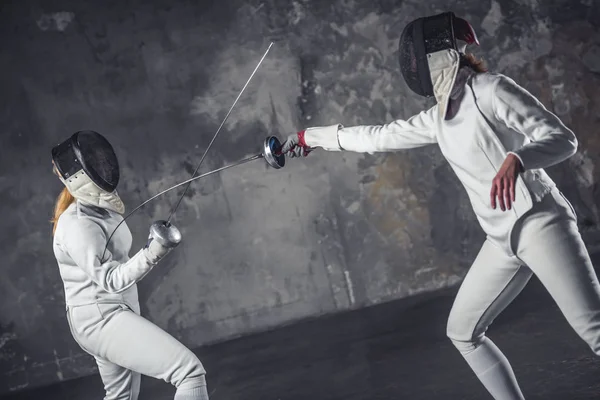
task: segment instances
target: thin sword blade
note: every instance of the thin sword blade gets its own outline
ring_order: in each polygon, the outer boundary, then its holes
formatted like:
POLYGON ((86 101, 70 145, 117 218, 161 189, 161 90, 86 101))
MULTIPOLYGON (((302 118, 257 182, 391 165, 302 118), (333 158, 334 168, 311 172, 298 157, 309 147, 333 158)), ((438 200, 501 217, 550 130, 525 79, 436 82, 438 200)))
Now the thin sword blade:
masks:
MULTIPOLYGON (((270 49, 273 45, 272 41, 252 73, 239 93, 219 127, 214 135, 212 139, 201 158, 197 166, 192 175, 194 177, 202 164, 208 152, 232 111, 235 106, 248 85, 260 66, 267 55, 270 49)), ((186 193, 188 189, 191 184, 191 181, 185 188, 183 192, 175 206, 172 210, 167 220, 167 224, 169 224, 173 216, 178 208, 186 193)))

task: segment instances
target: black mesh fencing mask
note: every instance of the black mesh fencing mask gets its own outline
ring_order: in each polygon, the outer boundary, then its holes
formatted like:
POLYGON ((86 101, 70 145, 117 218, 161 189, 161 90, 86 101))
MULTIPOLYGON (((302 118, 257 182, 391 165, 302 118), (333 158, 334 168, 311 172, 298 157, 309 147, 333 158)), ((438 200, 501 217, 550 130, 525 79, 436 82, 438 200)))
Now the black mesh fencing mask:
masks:
POLYGON ((467 44, 478 43, 474 30, 466 20, 456 17, 453 12, 446 12, 437 15, 419 18, 409 23, 404 29, 399 42, 399 60, 402 75, 410 89, 421 96, 433 96, 434 92, 427 58, 429 54, 439 51, 449 49, 459 50, 457 39, 466 42, 467 44))
POLYGON ((52 149, 52 158, 57 169, 63 179, 67 180, 73 176, 79 171, 83 170, 93 183, 106 192, 111 193, 116 190, 120 177, 118 160, 113 148, 106 138, 97 132, 89 130, 85 130, 76 132, 69 138, 52 149))

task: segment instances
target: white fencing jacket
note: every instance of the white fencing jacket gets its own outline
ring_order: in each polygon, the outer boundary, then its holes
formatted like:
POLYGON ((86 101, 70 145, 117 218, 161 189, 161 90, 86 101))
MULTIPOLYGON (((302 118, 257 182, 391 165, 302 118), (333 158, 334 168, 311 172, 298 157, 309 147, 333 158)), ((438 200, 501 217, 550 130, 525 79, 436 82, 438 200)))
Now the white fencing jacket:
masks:
POLYGON ((146 275, 156 264, 146 256, 145 252, 141 250, 130 258, 129 253, 132 243, 132 235, 126 223, 122 224, 113 236, 103 259, 101 260, 108 237, 114 229, 123 219, 121 215, 114 211, 85 204, 77 200, 61 215, 58 221, 53 243, 53 249, 64 285, 66 303, 67 307, 97 303, 123 303, 133 307, 139 304, 137 287, 136 283, 146 275))
POLYGON ((308 146, 319 147, 332 151, 385 152, 414 148, 437 143, 442 153, 464 186, 479 222, 489 238, 505 243, 510 251, 508 240, 515 221, 531 209, 534 201, 539 201, 556 185, 543 169, 559 163, 576 153, 578 143, 574 133, 565 126, 556 115, 546 109, 541 102, 511 79, 501 74, 491 73, 471 73, 462 81, 465 88, 452 106, 458 108, 452 119, 444 119, 437 105, 406 120, 397 120, 384 125, 344 127, 339 125, 306 129, 305 139, 308 146), (525 170, 518 179, 516 186, 516 200, 511 210, 492 209, 490 199, 492 182, 509 152, 515 154, 520 160, 525 170))

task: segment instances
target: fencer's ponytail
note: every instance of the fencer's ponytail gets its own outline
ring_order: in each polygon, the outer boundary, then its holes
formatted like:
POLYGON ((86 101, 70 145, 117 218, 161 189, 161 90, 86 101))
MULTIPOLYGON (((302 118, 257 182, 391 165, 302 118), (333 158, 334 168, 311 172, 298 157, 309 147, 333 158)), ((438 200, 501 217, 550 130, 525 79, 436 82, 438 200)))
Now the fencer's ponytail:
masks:
POLYGON ((57 198, 54 210, 53 218, 49 221, 53 224, 53 229, 52 233, 54 237, 54 235, 56 230, 57 224, 59 218, 62 214, 69 206, 71 204, 76 200, 67 189, 65 186, 57 198))
POLYGON ((488 71, 485 61, 481 58, 476 57, 474 54, 470 53, 460 54, 460 67, 467 66, 471 68, 474 72, 481 73, 488 71))

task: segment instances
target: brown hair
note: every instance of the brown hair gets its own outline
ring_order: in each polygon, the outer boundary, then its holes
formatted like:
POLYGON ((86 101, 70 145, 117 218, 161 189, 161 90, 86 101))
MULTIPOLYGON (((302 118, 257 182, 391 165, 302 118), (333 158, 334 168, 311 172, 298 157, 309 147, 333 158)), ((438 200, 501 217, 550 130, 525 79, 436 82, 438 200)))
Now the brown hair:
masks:
POLYGON ((475 56, 474 54, 470 53, 462 54, 461 53, 460 67, 465 66, 469 67, 476 72, 479 73, 487 72, 488 70, 486 64, 484 60, 475 56))
POLYGON ((54 235, 56 230, 57 224, 59 218, 69 206, 71 204, 75 202, 75 199, 67 189, 68 188, 64 187, 58 196, 55 204, 53 217, 50 221, 53 225, 53 229, 52 234, 54 235))

